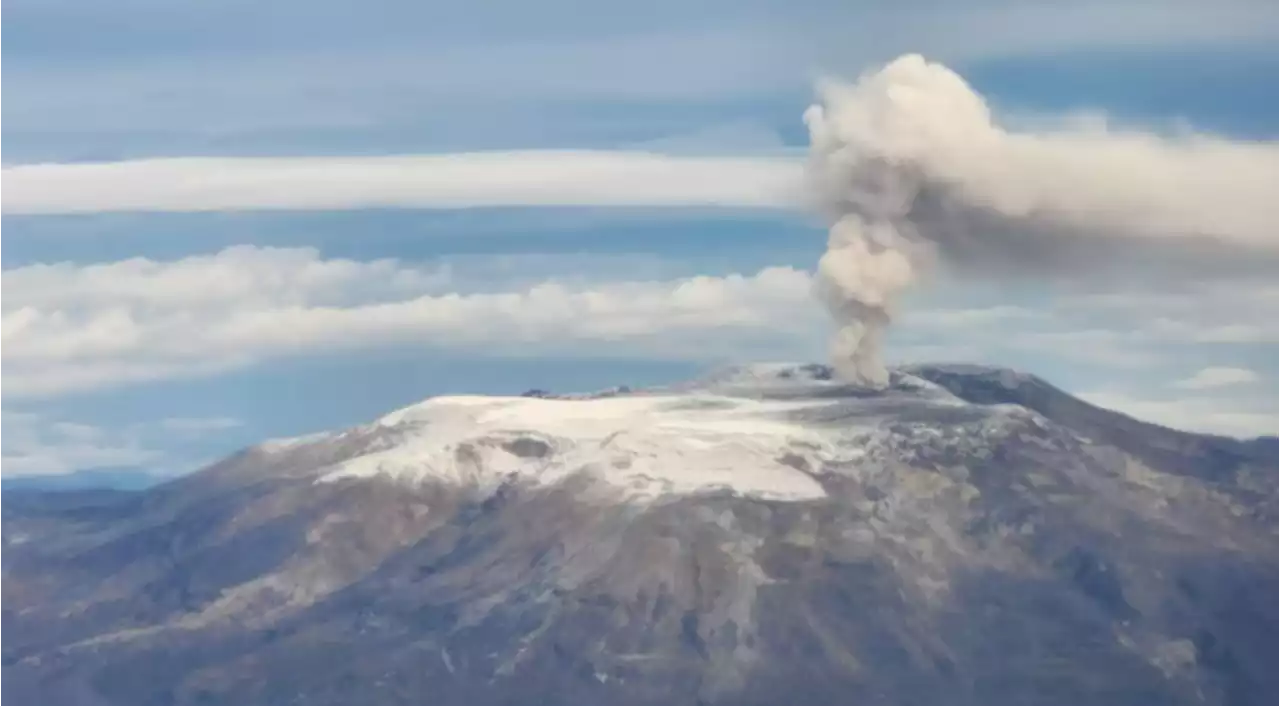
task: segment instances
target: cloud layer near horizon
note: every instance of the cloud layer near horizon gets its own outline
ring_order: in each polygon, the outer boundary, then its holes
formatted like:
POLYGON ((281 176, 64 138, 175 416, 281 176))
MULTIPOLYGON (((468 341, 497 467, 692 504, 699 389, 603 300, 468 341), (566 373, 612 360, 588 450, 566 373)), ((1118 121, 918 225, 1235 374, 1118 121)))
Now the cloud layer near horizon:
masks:
POLYGON ((6 437, 3 453, 3 472, 5 477, 61 474, 84 469, 134 467, 153 462, 161 455, 139 443, 137 439, 118 433, 110 433, 96 426, 56 419, 47 419, 38 414, 6 411, 2 414, 6 437))

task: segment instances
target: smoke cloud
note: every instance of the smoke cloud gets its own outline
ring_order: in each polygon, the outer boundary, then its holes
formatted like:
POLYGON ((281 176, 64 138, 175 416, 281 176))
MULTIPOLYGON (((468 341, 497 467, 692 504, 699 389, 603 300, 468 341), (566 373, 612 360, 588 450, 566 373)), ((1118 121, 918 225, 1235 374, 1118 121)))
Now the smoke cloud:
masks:
POLYGON ((1082 276, 1119 260, 1125 269, 1158 262, 1177 268, 1181 276, 1204 275, 1209 262, 1277 257, 1277 152, 1275 143, 1244 143, 1197 135, 1164 135, 1109 130, 1104 124, 1077 125, 1049 132, 1012 132, 995 123, 987 103, 956 72, 916 55, 906 55, 850 84, 829 81, 819 86, 819 101, 804 114, 811 141, 808 175, 811 192, 831 223, 828 247, 818 266, 817 291, 838 326, 831 343, 831 357, 838 372, 851 382, 882 387, 889 377, 880 358, 880 345, 901 293, 937 266, 985 276, 1020 274, 1082 276))

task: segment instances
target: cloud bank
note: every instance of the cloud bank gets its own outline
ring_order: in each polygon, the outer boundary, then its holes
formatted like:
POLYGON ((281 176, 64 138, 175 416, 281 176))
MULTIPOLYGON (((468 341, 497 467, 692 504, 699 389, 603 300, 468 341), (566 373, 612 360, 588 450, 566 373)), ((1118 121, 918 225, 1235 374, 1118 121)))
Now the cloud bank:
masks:
POLYGON ((1037 274, 1091 276, 1110 260, 1129 272, 1157 260, 1193 276, 1204 273, 1205 261, 1277 257, 1277 153, 1275 144, 1241 143, 1203 136, 1174 136, 1109 130, 1105 125, 1077 126, 1042 132, 1013 132, 998 125, 985 101, 949 68, 908 54, 850 84, 830 80, 820 88, 820 101, 804 114, 811 138, 809 177, 813 198, 832 221, 827 250, 819 264, 819 293, 840 327, 831 344, 833 361, 849 380, 882 386, 888 378, 879 356, 880 343, 901 293, 937 265, 986 276, 1037 274))
POLYGON ((689 359, 729 352, 749 342, 803 336, 812 324, 809 273, 783 267, 766 268, 755 273, 645 281, 569 282, 550 280, 493 291, 457 293, 441 269, 391 260, 361 261, 321 258, 315 250, 239 247, 164 263, 141 258, 96 265, 34 265, 5 271, 3 282, 3 318, 1 328, 5 400, 43 397, 159 379, 206 375, 287 356, 342 353, 395 345, 411 345, 428 349, 486 351, 509 355, 584 348, 584 343, 689 359))

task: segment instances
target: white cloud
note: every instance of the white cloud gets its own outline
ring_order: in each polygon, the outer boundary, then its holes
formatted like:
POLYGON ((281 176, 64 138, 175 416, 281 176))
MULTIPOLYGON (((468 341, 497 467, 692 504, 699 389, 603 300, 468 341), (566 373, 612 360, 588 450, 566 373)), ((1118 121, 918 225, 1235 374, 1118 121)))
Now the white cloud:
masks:
POLYGON ((748 275, 572 284, 551 280, 504 290, 467 293, 444 291, 438 269, 385 260, 368 262, 321 258, 316 251, 241 247, 164 263, 142 259, 97 265, 35 265, 6 271, 1 325, 5 399, 48 396, 150 380, 212 374, 272 358, 367 349, 398 344, 440 349, 485 351, 507 356, 584 347, 699 359, 791 339, 805 340, 816 321, 812 311, 809 274, 789 268, 767 268, 748 275))
MULTIPOLYGON (((80 265, 68 263, 45 264, 38 263, 5 270, 0 286, 5 297, 33 311, 75 309, 108 301, 119 307, 199 311, 259 301, 279 305, 323 305, 354 301, 395 301, 407 294, 442 291, 453 282, 450 267, 409 268, 392 259, 361 261, 321 258, 314 248, 283 248, 248 246, 233 246, 211 255, 196 255, 173 261, 157 261, 139 257, 115 262, 80 265)), ((22 325, 23 317, 5 321, 14 326, 22 325)), ((5 312, 19 308, 7 303, 5 312)))
POLYGON ((1207 367, 1200 370, 1191 377, 1174 382, 1172 387, 1191 390, 1201 390, 1242 385, 1261 382, 1261 378, 1256 372, 1247 369, 1231 367, 1207 367))
POLYGON ((1178 429, 1242 437, 1277 434, 1278 417, 1275 407, 1242 411, 1240 399, 1189 398, 1185 399, 1147 399, 1116 392, 1083 392, 1076 396, 1098 406, 1119 411, 1139 419, 1178 429))
POLYGON ((158 473, 184 471, 197 466, 189 461, 174 458, 173 454, 183 443, 241 427, 241 420, 223 416, 203 417, 175 417, 112 428, 57 418, 30 411, 16 411, 5 409, 3 413, 4 446, 0 469, 6 477, 37 475, 52 475, 104 468, 140 468, 158 473))
POLYGON ((98 427, 74 422, 47 419, 39 414, 7 411, 3 413, 4 441, 3 456, 0 466, 4 475, 10 477, 25 475, 52 475, 97 468, 141 466, 156 461, 163 454, 139 443, 137 439, 98 427))
POLYGON ((5 194, 1 207, 6 214, 33 214, 129 211, 200 211, 282 209, 310 210, 385 207, 460 208, 483 206, 701 206, 766 208, 795 207, 800 197, 802 162, 789 158, 680 157, 643 152, 527 151, 378 157, 210 158, 168 158, 109 163, 20 165, 3 168, 5 194))

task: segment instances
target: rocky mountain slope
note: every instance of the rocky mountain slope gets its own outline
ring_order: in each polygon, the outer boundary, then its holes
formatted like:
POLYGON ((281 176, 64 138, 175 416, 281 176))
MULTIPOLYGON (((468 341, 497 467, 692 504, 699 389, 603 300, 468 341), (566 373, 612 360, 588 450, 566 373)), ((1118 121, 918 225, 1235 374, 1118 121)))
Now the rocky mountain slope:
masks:
POLYGON ((194 475, 142 492, 5 497, 3 536, 3 694, 17 703, 71 704, 983 704, 1272 704, 1277 700, 1277 439, 1242 441, 1171 431, 1092 407, 1029 375, 975 366, 919 366, 895 371, 888 390, 842 386, 823 365, 747 367, 673 388, 580 395, 434 398, 355 429, 258 445, 194 475))

